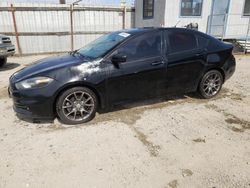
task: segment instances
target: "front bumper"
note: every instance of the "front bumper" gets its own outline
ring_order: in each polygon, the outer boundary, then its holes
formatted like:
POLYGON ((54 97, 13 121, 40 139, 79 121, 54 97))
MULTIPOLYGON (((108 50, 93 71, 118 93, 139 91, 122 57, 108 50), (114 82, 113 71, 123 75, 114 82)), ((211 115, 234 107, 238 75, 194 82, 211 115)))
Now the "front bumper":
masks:
POLYGON ((55 88, 54 84, 52 84, 45 88, 23 91, 20 91, 16 89, 14 83, 13 85, 10 80, 10 84, 8 90, 10 99, 11 97, 13 101, 13 108, 19 118, 24 119, 32 120, 34 123, 34 121, 45 120, 52 120, 55 118, 54 107, 54 99, 55 101, 54 92, 54 88, 55 88))
POLYGON ((53 120, 54 118, 53 105, 50 104, 49 101, 45 102, 42 102, 42 100, 37 98, 23 98, 19 92, 17 91, 11 91, 10 87, 9 90, 9 96, 12 98, 13 102, 13 109, 19 118, 22 119, 34 121, 43 120, 53 120))
POLYGON ((0 48, 0 56, 3 57, 7 57, 15 54, 15 46, 11 44, 12 45, 9 44, 7 45, 1 45, 0 48))

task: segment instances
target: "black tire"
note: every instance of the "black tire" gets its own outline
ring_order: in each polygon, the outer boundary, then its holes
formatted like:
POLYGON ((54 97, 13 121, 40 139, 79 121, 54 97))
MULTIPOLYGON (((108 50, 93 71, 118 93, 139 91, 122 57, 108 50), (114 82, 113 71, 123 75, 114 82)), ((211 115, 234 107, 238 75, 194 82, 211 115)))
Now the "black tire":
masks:
POLYGON ((59 97, 56 103, 56 111, 59 118, 62 123, 70 125, 74 125, 78 124, 85 123, 92 120, 95 116, 97 109, 98 105, 98 101, 96 96, 94 92, 89 89, 85 87, 74 87, 63 92, 59 97), (83 115, 86 114, 85 116, 83 115))
POLYGON ((222 87, 223 83, 223 77, 221 73, 219 71, 215 70, 210 70, 203 76, 200 82, 198 90, 202 98, 209 99, 215 97, 220 91, 222 87))
POLYGON ((7 62, 7 58, 5 57, 0 57, 0 67, 3 67, 7 62))

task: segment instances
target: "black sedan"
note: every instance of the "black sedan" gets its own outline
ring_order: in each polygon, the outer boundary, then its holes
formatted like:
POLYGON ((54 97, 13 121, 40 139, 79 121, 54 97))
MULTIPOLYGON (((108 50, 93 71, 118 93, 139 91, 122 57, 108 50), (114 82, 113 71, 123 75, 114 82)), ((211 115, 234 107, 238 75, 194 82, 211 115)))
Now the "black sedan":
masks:
POLYGON ((114 32, 101 37, 80 49, 61 56, 44 59, 37 62, 32 65, 17 72, 10 77, 10 81, 9 92, 14 102, 14 109, 18 116, 25 119, 39 120, 59 118, 64 124, 75 124, 87 122, 94 118, 96 111, 106 111, 110 109, 115 105, 133 101, 163 96, 167 94, 178 93, 197 92, 204 98, 208 99, 217 95, 221 89, 223 83, 235 72, 235 59, 232 54, 233 46, 222 42, 212 37, 200 32, 181 28, 144 28, 142 29, 133 29, 114 32))

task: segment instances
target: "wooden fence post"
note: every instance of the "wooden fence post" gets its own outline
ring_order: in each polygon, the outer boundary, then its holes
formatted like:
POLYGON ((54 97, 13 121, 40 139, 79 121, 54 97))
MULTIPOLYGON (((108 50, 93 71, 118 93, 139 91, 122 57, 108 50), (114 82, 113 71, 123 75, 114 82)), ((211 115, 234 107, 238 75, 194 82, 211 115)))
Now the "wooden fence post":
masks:
POLYGON ((122 12, 123 10, 123 17, 122 24, 122 28, 125 29, 126 27, 126 5, 124 5, 122 12))
POLYGON ((71 42, 71 51, 75 50, 74 49, 74 38, 73 23, 73 7, 74 9, 73 5, 70 5, 70 28, 71 42))
POLYGON ((15 13, 15 9, 12 3, 11 6, 11 10, 13 22, 15 35, 16 39, 17 46, 19 54, 20 55, 22 55, 22 51, 20 46, 19 37, 19 36, 17 28, 16 20, 15 13))

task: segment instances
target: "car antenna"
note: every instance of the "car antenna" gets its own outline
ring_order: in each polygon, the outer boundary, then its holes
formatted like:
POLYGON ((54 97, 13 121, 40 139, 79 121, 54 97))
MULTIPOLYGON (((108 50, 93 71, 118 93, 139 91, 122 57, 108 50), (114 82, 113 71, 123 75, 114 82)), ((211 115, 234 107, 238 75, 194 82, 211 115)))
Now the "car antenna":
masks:
POLYGON ((179 20, 174 27, 176 28, 177 26, 180 22, 180 20, 179 20))

